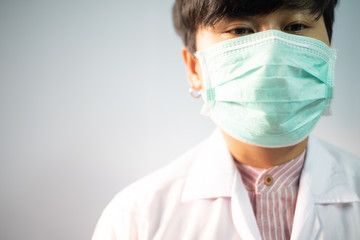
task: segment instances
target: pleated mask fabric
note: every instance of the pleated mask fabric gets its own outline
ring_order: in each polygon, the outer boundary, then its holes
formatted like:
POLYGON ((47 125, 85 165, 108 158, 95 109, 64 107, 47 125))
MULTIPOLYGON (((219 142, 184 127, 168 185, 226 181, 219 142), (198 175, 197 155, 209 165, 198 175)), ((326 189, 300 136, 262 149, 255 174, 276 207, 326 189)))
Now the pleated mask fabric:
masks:
POLYGON ((302 36, 285 33, 277 30, 269 30, 220 42, 209 48, 195 53, 200 63, 203 79, 203 93, 204 105, 201 112, 210 117, 222 129, 231 136, 241 141, 254 145, 265 147, 282 147, 294 145, 305 139, 321 117, 330 113, 330 106, 333 95, 334 77, 334 71, 336 56, 336 50, 328 46, 320 40, 302 36))

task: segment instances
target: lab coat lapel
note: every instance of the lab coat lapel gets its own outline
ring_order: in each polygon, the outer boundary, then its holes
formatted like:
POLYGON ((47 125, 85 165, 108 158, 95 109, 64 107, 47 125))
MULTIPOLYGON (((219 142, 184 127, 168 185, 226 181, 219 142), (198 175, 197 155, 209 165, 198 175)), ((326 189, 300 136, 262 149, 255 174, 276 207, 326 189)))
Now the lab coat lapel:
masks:
POLYGON ((205 143, 203 151, 199 155, 190 170, 188 178, 182 196, 182 202, 185 202, 198 199, 225 197, 231 198, 231 207, 233 222, 236 230, 242 239, 251 240, 261 240, 261 237, 247 191, 243 183, 240 175, 227 148, 219 130, 217 130, 205 143), (206 171, 204 171, 204 166, 206 166, 206 171))
POLYGON ((316 237, 319 233, 321 228, 320 222, 315 207, 317 195, 313 193, 327 191, 329 185, 327 182, 331 173, 331 167, 332 157, 318 142, 318 141, 311 136, 308 143, 305 163, 301 174, 297 202, 292 231, 291 239, 316 239, 316 237))
POLYGON ((234 172, 237 171, 231 156, 221 135, 220 130, 217 129, 204 143, 202 146, 202 150, 196 158, 189 172, 182 196, 182 201, 184 202, 199 199, 206 199, 222 197, 231 197, 231 193, 232 189, 234 172))
POLYGON ((307 183, 308 178, 307 173, 303 173, 301 177, 300 185, 297 202, 294 219, 292 231, 291 239, 316 239, 316 237, 320 231, 320 225, 319 218, 316 212, 315 207, 315 203, 314 198, 311 192, 310 187, 307 183))
POLYGON ((344 175, 339 169, 341 168, 332 154, 314 137, 310 137, 307 149, 307 154, 303 170, 301 175, 296 209, 294 219, 291 239, 316 239, 322 230, 319 213, 316 210, 316 205, 321 204, 334 204, 355 201, 360 201, 354 190, 350 187, 344 175))
POLYGON ((231 204, 233 220, 236 229, 242 239, 251 240, 261 240, 261 237, 253 211, 247 191, 243 183, 240 175, 238 171, 236 171, 234 177, 233 191, 232 195, 231 204))

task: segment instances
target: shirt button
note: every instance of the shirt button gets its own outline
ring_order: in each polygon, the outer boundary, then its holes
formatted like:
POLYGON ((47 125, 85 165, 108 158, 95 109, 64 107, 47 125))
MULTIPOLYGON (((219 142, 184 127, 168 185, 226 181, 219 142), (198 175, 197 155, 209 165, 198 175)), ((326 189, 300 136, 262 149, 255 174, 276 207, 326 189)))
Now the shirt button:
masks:
POLYGON ((270 175, 266 175, 268 176, 265 176, 264 180, 264 184, 268 186, 271 186, 273 183, 273 177, 270 175))

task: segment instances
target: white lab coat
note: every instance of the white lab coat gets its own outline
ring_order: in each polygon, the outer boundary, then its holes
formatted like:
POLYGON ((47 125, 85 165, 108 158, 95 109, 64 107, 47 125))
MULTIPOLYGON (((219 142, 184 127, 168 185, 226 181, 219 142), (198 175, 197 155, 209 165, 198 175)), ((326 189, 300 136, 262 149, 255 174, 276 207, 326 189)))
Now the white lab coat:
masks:
MULTIPOLYGON (((109 204, 103 213, 98 223, 93 236, 93 240, 127 239, 152 240, 236 240, 240 239, 251 240, 261 238, 247 192, 218 129, 211 137, 166 167, 138 181, 119 193, 109 204)), ((321 141, 310 136, 305 163, 300 180, 300 185, 291 239, 309 240, 316 239, 330 240, 334 239, 349 240, 360 239, 360 159, 321 141)))

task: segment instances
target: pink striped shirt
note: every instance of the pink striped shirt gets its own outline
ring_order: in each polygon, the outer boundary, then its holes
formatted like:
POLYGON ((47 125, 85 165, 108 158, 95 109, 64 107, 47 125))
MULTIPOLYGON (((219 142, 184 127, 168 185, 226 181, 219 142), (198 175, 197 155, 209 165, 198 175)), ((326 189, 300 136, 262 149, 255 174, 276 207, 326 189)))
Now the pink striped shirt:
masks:
POLYGON ((236 161, 235 161, 240 173, 245 186, 247 189, 260 232, 263 239, 269 239, 273 240, 284 239, 290 239, 295 211, 296 204, 299 186, 299 180, 301 172, 305 159, 305 150, 300 156, 284 164, 268 169, 257 168, 242 164, 236 161))

